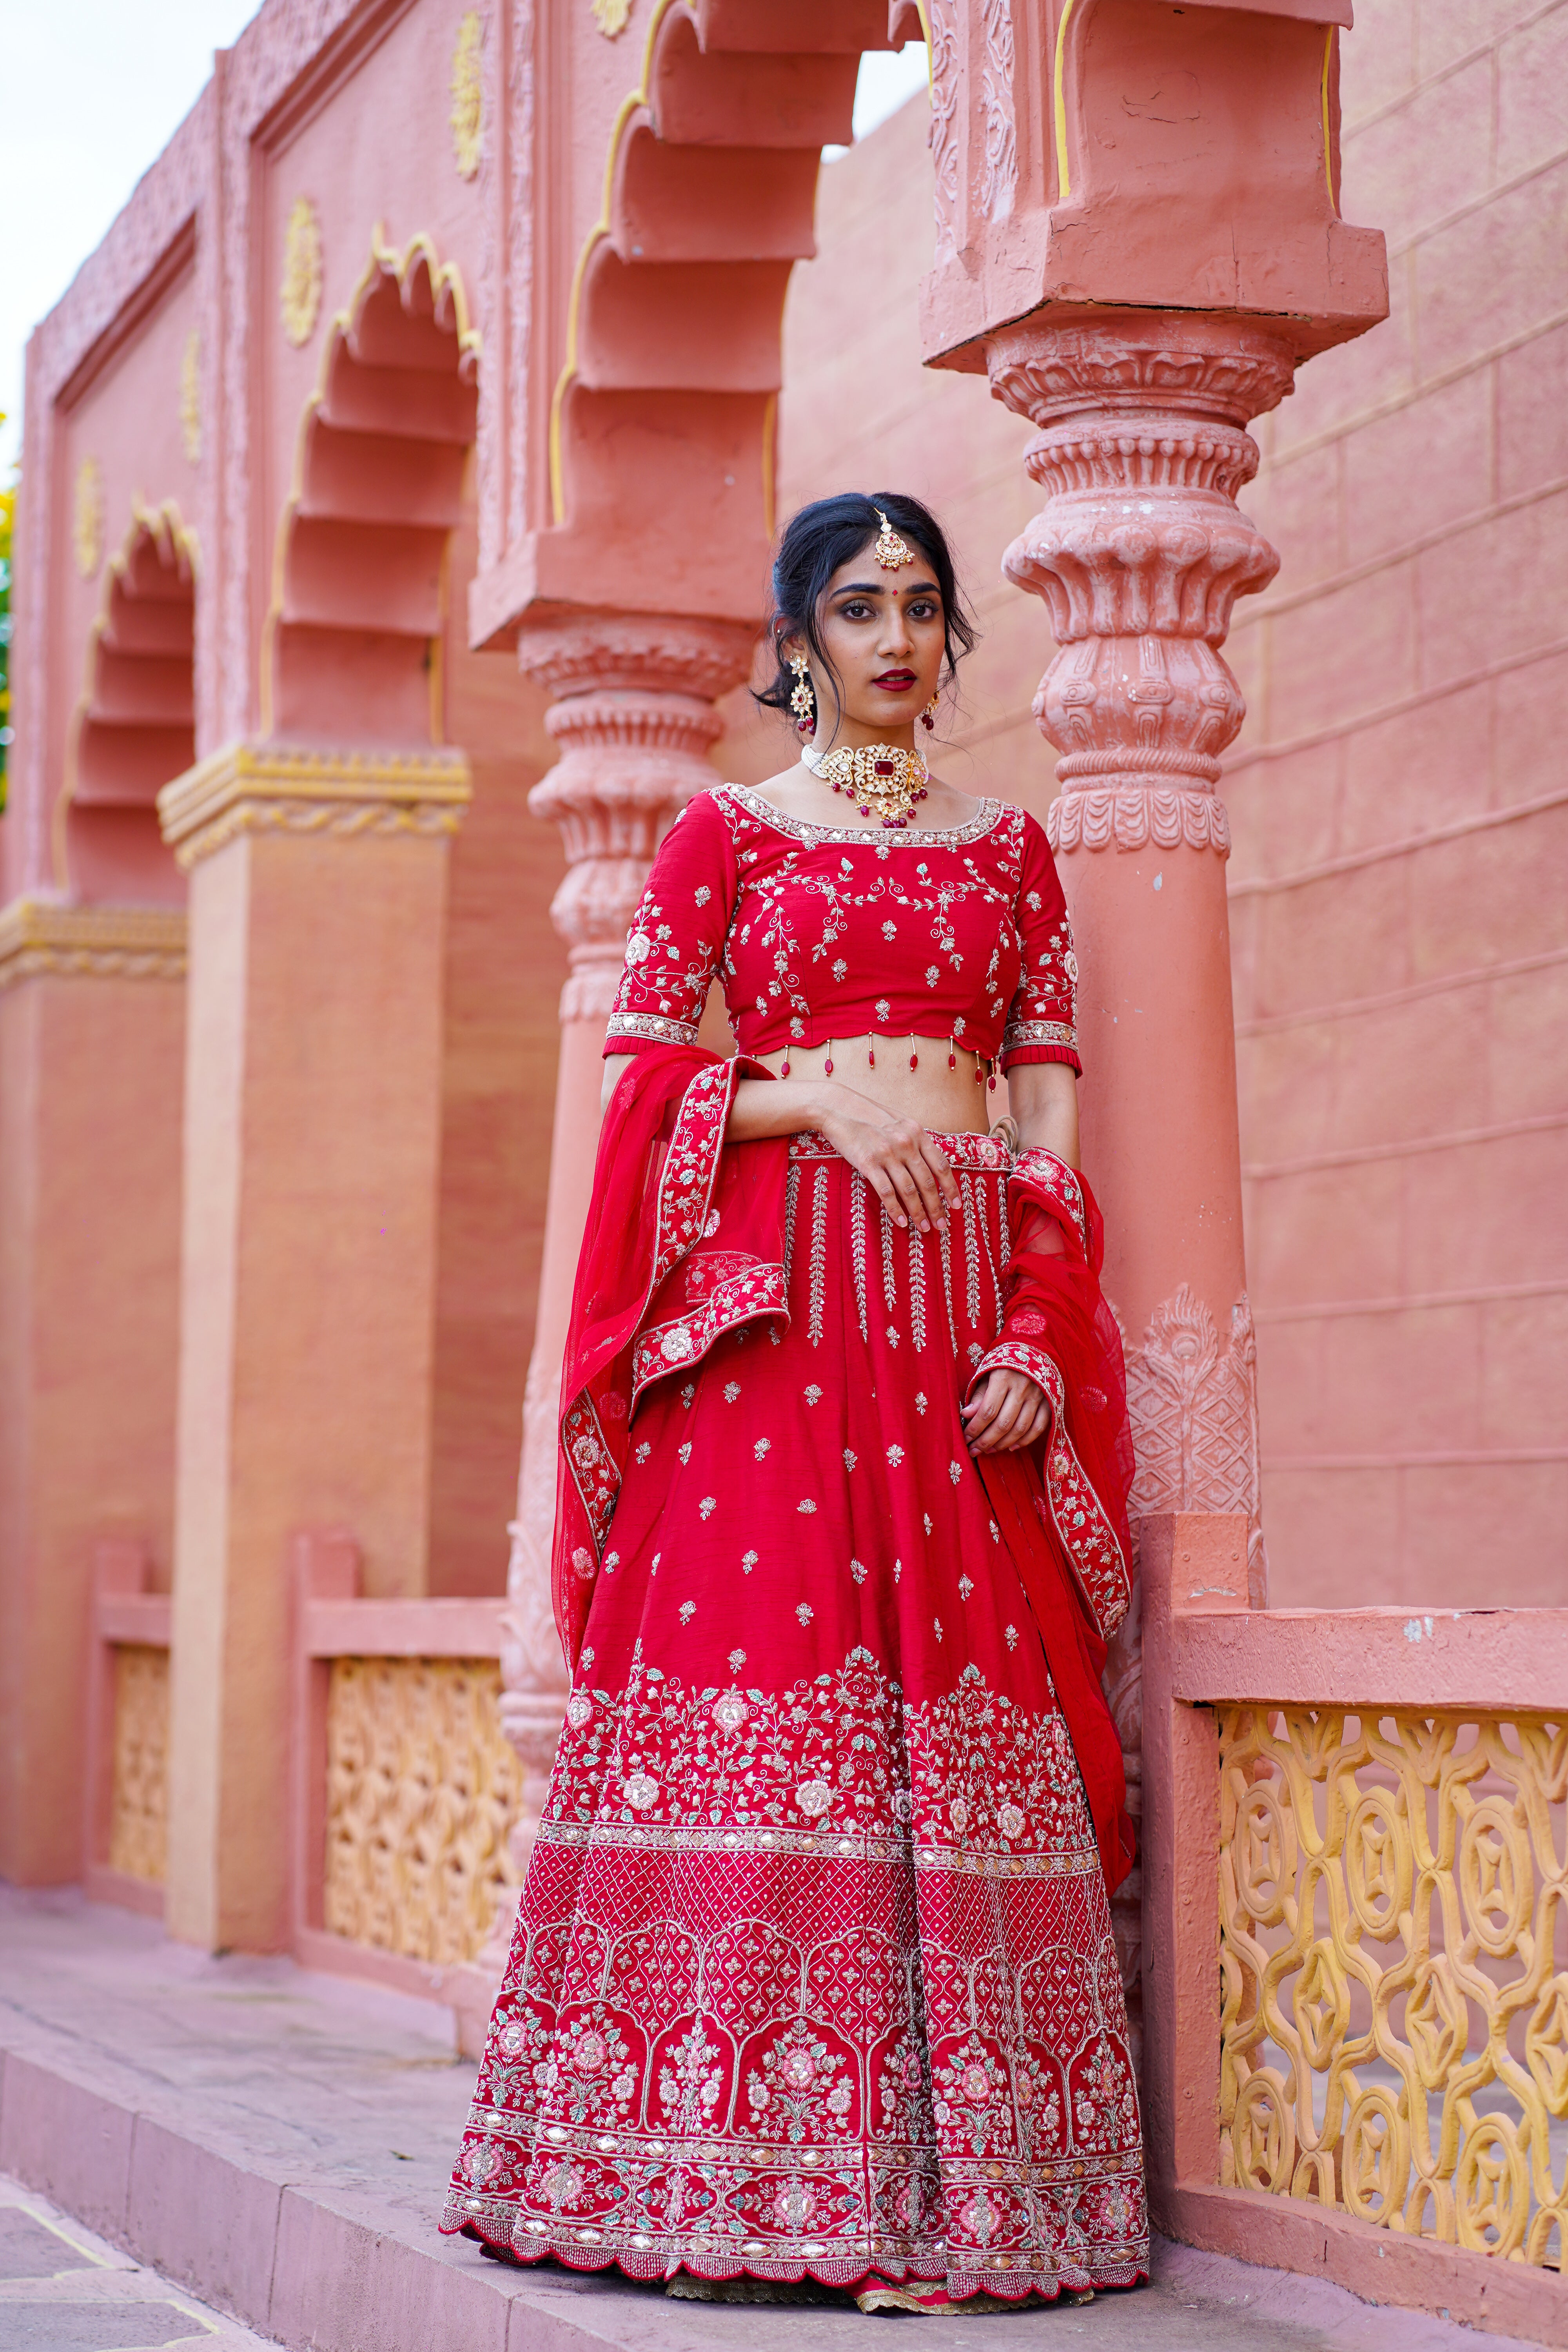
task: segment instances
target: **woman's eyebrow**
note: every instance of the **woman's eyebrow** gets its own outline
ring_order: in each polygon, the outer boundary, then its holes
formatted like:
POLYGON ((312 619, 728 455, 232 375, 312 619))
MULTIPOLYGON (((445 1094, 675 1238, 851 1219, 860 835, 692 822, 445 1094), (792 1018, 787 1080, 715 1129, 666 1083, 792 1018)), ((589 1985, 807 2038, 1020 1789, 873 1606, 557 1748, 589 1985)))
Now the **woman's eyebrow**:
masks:
POLYGON ((835 596, 852 594, 879 594, 885 593, 912 594, 940 593, 934 582, 911 583, 901 590, 895 588, 889 590, 887 583, 847 583, 830 593, 835 596))

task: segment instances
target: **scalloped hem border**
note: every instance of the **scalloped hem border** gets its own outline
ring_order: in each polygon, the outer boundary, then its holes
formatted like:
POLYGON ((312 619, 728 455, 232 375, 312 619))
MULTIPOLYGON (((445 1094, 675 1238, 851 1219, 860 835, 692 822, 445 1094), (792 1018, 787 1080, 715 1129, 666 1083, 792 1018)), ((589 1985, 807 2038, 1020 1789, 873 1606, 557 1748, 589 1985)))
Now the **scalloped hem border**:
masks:
POLYGON ((638 2284, 685 2274, 710 2282, 748 2277, 770 2284, 798 2284, 808 2279, 819 2285, 853 2294, 871 2284, 942 2286, 954 2303, 983 2294, 1005 2302, 1055 2304, 1064 2292, 1130 2290, 1149 2282, 1149 2257, 1120 2265, 1066 2265, 1051 2275, 1013 2272, 924 2272, 911 2266, 857 2267, 852 2259, 819 2264, 805 2262, 755 2264, 679 2259, 671 2266, 657 2251, 588 2250, 576 2242, 531 2238, 527 2252, 520 2252, 512 2240, 495 2237, 471 2216, 459 2221, 444 2217, 438 2227, 440 2235, 457 2234, 490 2248, 517 2268, 532 2268, 550 2259, 575 2271, 595 2273, 613 2268, 638 2284))

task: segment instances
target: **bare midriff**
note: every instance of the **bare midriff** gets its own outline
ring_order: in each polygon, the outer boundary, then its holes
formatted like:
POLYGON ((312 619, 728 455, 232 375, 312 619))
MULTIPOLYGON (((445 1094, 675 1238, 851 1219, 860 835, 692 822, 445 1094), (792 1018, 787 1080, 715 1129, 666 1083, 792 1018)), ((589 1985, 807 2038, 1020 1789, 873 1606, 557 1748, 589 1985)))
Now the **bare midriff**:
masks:
POLYGON ((793 1046, 753 1055, 786 1084, 828 1080, 858 1093, 895 1117, 912 1118, 932 1133, 984 1133, 1008 1110, 1005 1084, 998 1074, 994 1090, 990 1087, 991 1066, 944 1037, 875 1035, 838 1039, 807 1047, 793 1046))

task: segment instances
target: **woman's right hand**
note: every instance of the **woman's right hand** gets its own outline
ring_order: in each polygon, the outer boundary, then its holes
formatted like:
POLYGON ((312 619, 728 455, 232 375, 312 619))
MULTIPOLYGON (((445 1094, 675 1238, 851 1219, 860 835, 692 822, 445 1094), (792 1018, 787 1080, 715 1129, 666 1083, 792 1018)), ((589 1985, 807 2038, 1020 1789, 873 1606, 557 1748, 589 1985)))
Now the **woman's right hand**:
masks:
POLYGON ((946 1156, 919 1122, 883 1111, 871 1100, 828 1082, 826 1100, 816 1123, 818 1130, 874 1190, 900 1226, 913 1225, 921 1233, 946 1228, 950 1209, 958 1198, 958 1183, 946 1156))

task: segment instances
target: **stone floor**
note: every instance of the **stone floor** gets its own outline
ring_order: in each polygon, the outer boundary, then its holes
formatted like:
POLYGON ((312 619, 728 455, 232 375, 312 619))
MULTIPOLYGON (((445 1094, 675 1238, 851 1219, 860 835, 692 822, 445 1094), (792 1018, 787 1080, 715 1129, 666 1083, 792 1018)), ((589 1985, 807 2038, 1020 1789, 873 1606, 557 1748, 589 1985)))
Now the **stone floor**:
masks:
POLYGON ((0 2175, 0 2352, 150 2352, 150 2347, 178 2347, 192 2352, 267 2352, 266 2340, 212 2309, 95 2234, 15 2180, 0 2175))
MULTIPOLYGON (((26 1894, 0 1886, 0 2168, 26 2184, 23 2221, 0 2217, 0 2245, 39 2246, 34 2225, 82 2251, 64 2283, 23 2276, 9 2302, 0 2288, 0 2352, 93 2352, 216 2335, 218 2344, 251 2344, 244 2330, 316 2352, 846 2352, 874 2325, 848 2308, 747 2309, 669 2301, 660 2289, 599 2275, 508 2271, 433 2227, 473 2078, 455 2052, 448 2013, 429 2004, 303 1972, 289 1961, 206 1957, 167 1943, 153 1923, 61 1893, 26 1894), (84 2263, 123 2284, 123 2329, 192 2319, 187 2336, 91 2332, 110 2285, 89 2294, 84 2263)), ((1369 2305, 1330 2285, 1160 2243, 1152 2284, 1136 2293, 984 2323, 997 2352, 1030 2352, 1059 2340, 1103 2352, 1463 2352, 1482 2339, 1444 2321, 1369 2305)), ((924 2321, 931 2352, 971 2340, 973 2321, 924 2321)))

